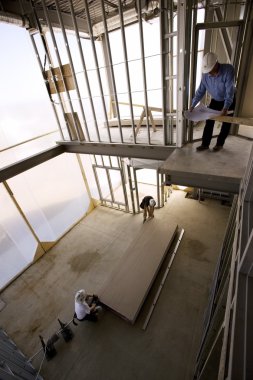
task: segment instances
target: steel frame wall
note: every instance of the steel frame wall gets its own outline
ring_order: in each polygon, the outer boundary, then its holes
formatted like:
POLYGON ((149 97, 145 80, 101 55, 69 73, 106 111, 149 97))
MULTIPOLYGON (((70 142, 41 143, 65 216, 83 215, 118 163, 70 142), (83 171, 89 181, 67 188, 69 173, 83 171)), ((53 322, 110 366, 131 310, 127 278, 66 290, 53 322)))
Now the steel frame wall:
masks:
POLYGON ((232 208, 220 258, 214 279, 209 305, 207 312, 202 341, 197 360, 195 379, 202 380, 216 379, 221 380, 229 379, 234 380, 247 380, 253 377, 252 349, 253 345, 252 320, 253 316, 253 265, 253 148, 248 166, 241 185, 237 203, 232 208))
MULTIPOLYGON (((181 2, 176 10, 173 0, 159 0, 160 8, 161 42, 162 106, 163 141, 161 145, 182 147, 185 137, 185 123, 183 117, 183 109, 186 108, 185 101, 185 80, 187 73, 178 68, 184 66, 185 48, 185 35, 184 28, 186 17, 186 2, 181 2), (173 38, 177 38, 177 75, 173 75, 173 38), (183 27, 173 30, 174 16, 183 27), (177 108, 173 103, 173 92, 177 87, 177 108), (176 137, 173 136, 176 130, 176 137)), ((61 4, 59 0, 53 1, 56 8, 55 16, 57 16, 66 49, 81 115, 81 131, 74 116, 75 110, 66 82, 62 68, 62 61, 53 26, 45 0, 42 0, 43 23, 47 25, 52 41, 63 83, 66 103, 63 99, 63 95, 57 89, 57 79, 52 73, 53 64, 48 47, 45 29, 41 24, 37 9, 33 6, 33 18, 41 40, 52 77, 58 104, 62 115, 57 114, 57 109, 47 86, 47 88, 63 141, 91 141, 90 133, 86 113, 81 96, 79 85, 74 68, 73 58, 68 41, 67 33, 64 21, 65 14, 61 9, 61 4), (74 135, 66 115, 66 105, 72 115, 72 123, 74 127, 74 135), (67 128, 68 136, 64 137, 63 128, 67 128), (60 118, 65 120, 65 125, 61 126, 60 118)), ((108 29, 108 20, 103 1, 100 1, 104 32, 101 37, 106 67, 110 95, 117 120, 120 141, 113 142, 125 143, 123 135, 115 76, 108 29)), ((85 53, 82 48, 80 34, 74 11, 74 4, 72 0, 68 0, 70 16, 68 22, 72 19, 73 29, 76 39, 91 108, 93 121, 96 132, 96 141, 101 142, 100 131, 91 90, 91 85, 85 61, 85 53)), ((137 21, 139 26, 140 50, 140 59, 142 67, 142 81, 147 129, 147 145, 152 145, 149 126, 149 112, 145 49, 144 45, 142 1, 137 0, 137 21)), ((107 110, 97 53, 95 45, 88 0, 83 1, 86 17, 86 26, 89 33, 103 110, 108 136, 108 141, 112 142, 111 132, 109 127, 107 110)), ((132 128, 133 143, 137 145, 134 123, 134 117, 128 55, 125 35, 124 12, 122 1, 118 0, 119 18, 127 86, 127 90, 132 128)), ((30 32, 32 41, 42 74, 47 85, 45 75, 35 38, 36 33, 33 27, 30 32)), ((190 11, 187 17, 191 18, 190 11)))

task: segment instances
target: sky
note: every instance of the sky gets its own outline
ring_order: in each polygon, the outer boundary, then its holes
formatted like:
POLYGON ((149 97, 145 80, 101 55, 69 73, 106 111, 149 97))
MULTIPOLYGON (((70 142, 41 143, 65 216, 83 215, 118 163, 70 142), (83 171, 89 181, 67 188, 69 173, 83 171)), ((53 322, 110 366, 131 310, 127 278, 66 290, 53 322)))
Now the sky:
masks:
POLYGON ((56 122, 43 79, 29 35, 26 29, 10 24, 4 23, 0 23, 0 49, 1 53, 0 68, 1 72, 0 97, 0 149, 45 133, 58 128, 56 122))

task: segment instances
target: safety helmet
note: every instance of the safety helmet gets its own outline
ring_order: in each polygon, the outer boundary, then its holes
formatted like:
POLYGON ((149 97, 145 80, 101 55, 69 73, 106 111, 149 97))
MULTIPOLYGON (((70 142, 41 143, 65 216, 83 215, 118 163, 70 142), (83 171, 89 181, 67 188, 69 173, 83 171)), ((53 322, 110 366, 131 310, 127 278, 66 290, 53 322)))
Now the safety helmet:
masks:
POLYGON ((208 53, 204 55, 206 56, 203 57, 202 66, 202 72, 204 73, 208 73, 213 69, 215 65, 218 60, 218 59, 217 55, 211 52, 208 53))
POLYGON ((153 207, 157 204, 156 203, 154 199, 150 199, 149 204, 152 208, 153 207))
POLYGON ((75 301, 80 302, 80 303, 84 301, 86 296, 86 291, 84 289, 80 289, 82 290, 77 291, 75 295, 75 301))

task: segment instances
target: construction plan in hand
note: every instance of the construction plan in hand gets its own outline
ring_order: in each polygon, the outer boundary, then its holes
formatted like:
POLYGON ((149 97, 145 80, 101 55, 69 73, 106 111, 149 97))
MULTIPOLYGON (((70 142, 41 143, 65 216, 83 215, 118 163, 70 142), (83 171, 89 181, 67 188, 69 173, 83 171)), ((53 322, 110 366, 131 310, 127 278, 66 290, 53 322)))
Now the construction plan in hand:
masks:
POLYGON ((189 110, 185 111, 184 110, 184 114, 185 118, 194 122, 197 122, 206 120, 210 118, 212 118, 221 114, 221 111, 214 110, 207 107, 203 104, 201 103, 193 109, 194 110, 190 112, 189 110))

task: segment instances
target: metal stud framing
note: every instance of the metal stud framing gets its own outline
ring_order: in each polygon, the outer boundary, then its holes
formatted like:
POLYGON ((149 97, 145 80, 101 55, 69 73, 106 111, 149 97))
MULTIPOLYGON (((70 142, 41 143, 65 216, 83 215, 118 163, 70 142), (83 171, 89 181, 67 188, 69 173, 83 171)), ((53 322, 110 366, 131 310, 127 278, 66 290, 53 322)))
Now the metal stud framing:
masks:
POLYGON ((173 24, 173 18, 175 14, 174 6, 174 2, 171 0, 162 1, 160 0, 159 4, 161 12, 160 13, 160 35, 161 57, 161 70, 162 92, 163 125, 164 145, 171 145, 175 144, 173 134, 174 122, 176 119, 177 114, 174 108, 173 99, 173 94, 174 82, 177 78, 177 76, 173 74, 173 39, 177 37, 177 31, 174 31, 173 24))
POLYGON ((133 135, 134 143, 136 143, 135 126, 133 109, 132 100, 131 87, 129 70, 128 61, 127 49, 126 42, 124 26, 124 21, 122 7, 121 0, 118 1, 119 7, 119 12, 121 29, 122 43, 124 56, 124 60, 126 76, 127 81, 128 93, 129 105, 131 118, 132 126, 132 133, 133 135))
MULTIPOLYGON (((73 4, 72 5, 72 0, 69 0, 70 9, 74 27, 75 31, 75 33, 78 45, 78 48, 83 69, 85 80, 86 85, 88 92, 92 114, 95 125, 95 126, 97 133, 98 139, 100 142, 100 140, 97 121, 95 111, 94 105, 92 97, 90 85, 87 72, 84 56, 82 48, 81 39, 79 33, 78 27, 74 13, 73 4)), ((88 127, 86 133, 87 133, 88 141, 90 141, 90 135, 89 137, 88 127)))
POLYGON ((112 57, 109 38, 105 11, 104 5, 104 1, 102 0, 101 1, 101 6, 103 18, 104 30, 105 32, 104 37, 105 35, 106 49, 109 66, 109 69, 112 83, 113 95, 113 99, 115 99, 116 112, 118 120, 118 125, 120 136, 120 141, 123 142, 123 138, 121 122, 120 117, 119 107, 117 95, 116 83, 114 74, 112 57))
MULTIPOLYGON (((70 130, 65 115, 64 106, 63 108, 62 100, 58 91, 57 88, 55 77, 52 70, 52 66, 53 66, 49 52, 46 42, 45 36, 44 35, 36 13, 34 7, 33 10, 34 17, 39 33, 38 33, 40 37, 42 45, 44 49, 45 55, 49 63, 49 71, 50 71, 54 86, 57 97, 62 113, 65 123, 69 136, 70 139, 72 139, 70 130)), ((39 65, 44 79, 46 84, 46 80, 43 68, 37 48, 36 44, 35 43, 34 38, 35 37, 30 34, 32 43, 34 48, 39 65)), ((59 126, 61 131, 61 135, 63 135, 58 116, 51 94, 48 91, 50 99, 50 100, 54 108, 58 123, 59 126)))
POLYGON ((100 156, 102 164, 101 165, 97 163, 97 161, 96 156, 92 156, 94 157, 94 164, 92 165, 98 190, 100 198, 101 201, 103 205, 107 205, 108 201, 113 208, 116 204, 120 210, 120 206, 123 206, 125 211, 129 213, 129 208, 126 188, 122 162, 118 158, 118 166, 114 166, 111 161, 111 159, 109 156, 109 165, 106 165, 104 161, 104 157, 100 156), (123 191, 124 198, 124 202, 117 201, 115 197, 115 192, 114 194, 113 186, 111 180, 110 171, 113 170, 119 171, 121 178, 121 183, 123 191), (97 169, 104 169, 106 174, 107 182, 109 188, 110 194, 110 199, 106 198, 103 196, 99 180, 99 175, 98 177, 97 169))
MULTIPOLYGON (((185 36, 173 30, 174 17, 176 16, 183 22, 185 18, 185 6, 183 1, 176 6, 172 0, 159 0, 159 7, 160 26, 161 34, 161 68, 162 90, 162 110, 163 140, 160 144, 167 145, 176 145, 181 146, 185 133, 183 125, 182 110, 184 106, 184 74, 180 75, 180 82, 177 87, 179 93, 178 100, 179 106, 177 112, 173 103, 173 94, 178 77, 173 72, 173 39, 180 37, 180 47, 177 56, 182 58, 178 64, 182 65, 184 55, 183 50, 185 36), (178 132, 176 127, 177 138, 173 137, 175 123, 179 125, 178 132)), ((49 7, 47 0, 41 0, 42 9, 38 12, 45 18, 52 40, 63 82, 66 98, 72 117, 71 123, 76 131, 72 134, 77 136, 79 141, 84 140, 84 134, 75 115, 71 99, 62 70, 61 59, 54 32, 53 26, 58 23, 62 32, 74 83, 86 139, 90 143, 91 126, 87 125, 86 119, 87 117, 80 93, 80 89, 74 69, 74 58, 69 46, 66 31, 68 27, 72 28, 75 34, 84 74, 92 116, 96 133, 97 141, 101 142, 101 133, 97 119, 91 91, 91 85, 89 81, 80 34, 80 16, 76 16, 77 3, 72 0, 66 0, 66 3, 56 0, 49 7), (54 20, 51 19, 51 7, 56 10, 54 20), (69 15, 65 12, 69 11, 69 15)), ((119 104, 108 30, 108 17, 105 11, 105 1, 99 0, 97 6, 101 26, 103 23, 103 33, 100 37, 102 41, 105 55, 108 84, 113 101, 113 105, 118 121, 119 138, 121 143, 124 143, 119 104)), ((124 11, 128 9, 124 2, 119 0, 113 4, 113 12, 118 12, 118 22, 120 26, 126 78, 128 99, 132 131, 133 144, 137 144, 136 137, 131 85, 128 56, 125 32, 124 11)), ((89 13, 94 11, 94 6, 87 0, 82 1, 83 6, 82 15, 85 19, 85 27, 89 35, 95 63, 95 67, 108 135, 109 142, 112 142, 103 87, 95 44, 95 40, 93 32, 94 14, 89 13)), ((144 105, 144 112, 146 116, 147 134, 147 145, 151 145, 151 140, 149 124, 149 114, 147 79, 145 57, 143 22, 143 1, 137 0, 136 22, 138 22, 142 71, 142 78, 144 105)), ((56 90, 71 140, 77 138, 71 136, 72 130, 65 113, 62 95, 56 90)), ((52 66, 50 61, 49 71, 52 66)))
POLYGON ((80 108, 86 133, 87 135, 88 141, 90 141, 89 132, 87 126, 87 124, 83 106, 81 99, 81 97, 79 87, 75 73, 74 66, 69 46, 67 36, 63 22, 63 21, 59 5, 58 0, 55 0, 56 7, 57 11, 57 13, 61 27, 62 32, 65 44, 68 57, 71 68, 76 90, 78 97, 78 101, 80 108))
MULTIPOLYGON (((30 34, 31 41, 34 49, 42 75, 43 75, 43 68, 39 55, 36 44, 34 40, 34 35, 30 34)), ((64 141, 64 136, 62 131, 59 119, 55 105, 53 101, 51 100, 51 103, 53 110, 57 123, 61 137, 64 141)), ((50 97, 51 98, 51 94, 50 97)))
POLYGON ((95 63, 97 76, 101 98, 103 109, 104 115, 106 122, 108 136, 110 143, 111 141, 111 136, 109 126, 107 113, 105 101, 105 98, 103 90, 102 82, 100 74, 98 60, 95 45, 94 39, 93 32, 89 10, 88 2, 87 0, 83 0, 84 2, 86 16, 90 38, 93 54, 94 59, 95 63))
POLYGON ((140 36, 141 56, 142 67, 143 81, 143 89, 144 93, 145 109, 146 119, 147 131, 148 143, 150 146, 151 142, 150 140, 149 121, 148 116, 149 114, 148 109, 148 105, 147 86, 146 74, 145 59, 144 43, 143 34, 142 16, 141 9, 141 0, 138 0, 137 5, 138 3, 138 11, 139 31, 140 36))
POLYGON ((252 151, 248 166, 241 186, 236 209, 233 204, 223 246, 221 258, 218 264, 217 272, 215 277, 214 286, 210 299, 205 329, 196 367, 195 378, 197 380, 214 378, 219 380, 232 379, 246 380, 251 378, 253 373, 253 364, 251 358, 253 346, 252 322, 253 314, 252 298, 253 294, 253 273, 252 269, 253 255, 253 226, 252 222, 253 214, 253 149, 252 151))
POLYGON ((54 47, 61 76, 63 80, 63 83, 65 91, 69 104, 72 115, 73 122, 77 136, 79 141, 83 140, 82 135, 81 137, 80 132, 74 116, 74 110, 72 104, 72 103, 69 92, 67 88, 62 68, 62 64, 61 59, 58 48, 53 29, 48 13, 48 11, 44 0, 42 0, 43 9, 47 22, 54 47))
POLYGON ((165 1, 160 0, 159 3, 160 10, 161 10, 159 15, 160 23, 160 41, 161 63, 161 72, 162 94, 162 110, 163 132, 163 141, 164 145, 166 145, 167 137, 167 119, 166 115, 167 107, 167 89, 165 81, 166 74, 166 70, 167 64, 166 66, 168 48, 167 47, 167 40, 163 37, 166 35, 168 26, 168 22, 167 10, 163 9, 165 8, 165 1))
POLYGON ((184 92, 185 82, 184 74, 185 72, 184 67, 185 45, 185 22, 186 6, 185 2, 180 1, 178 4, 178 9, 177 13, 178 17, 177 46, 177 68, 178 66, 177 73, 177 99, 176 124, 177 128, 176 141, 176 147, 183 147, 184 127, 184 119, 183 115, 184 103, 184 92))

